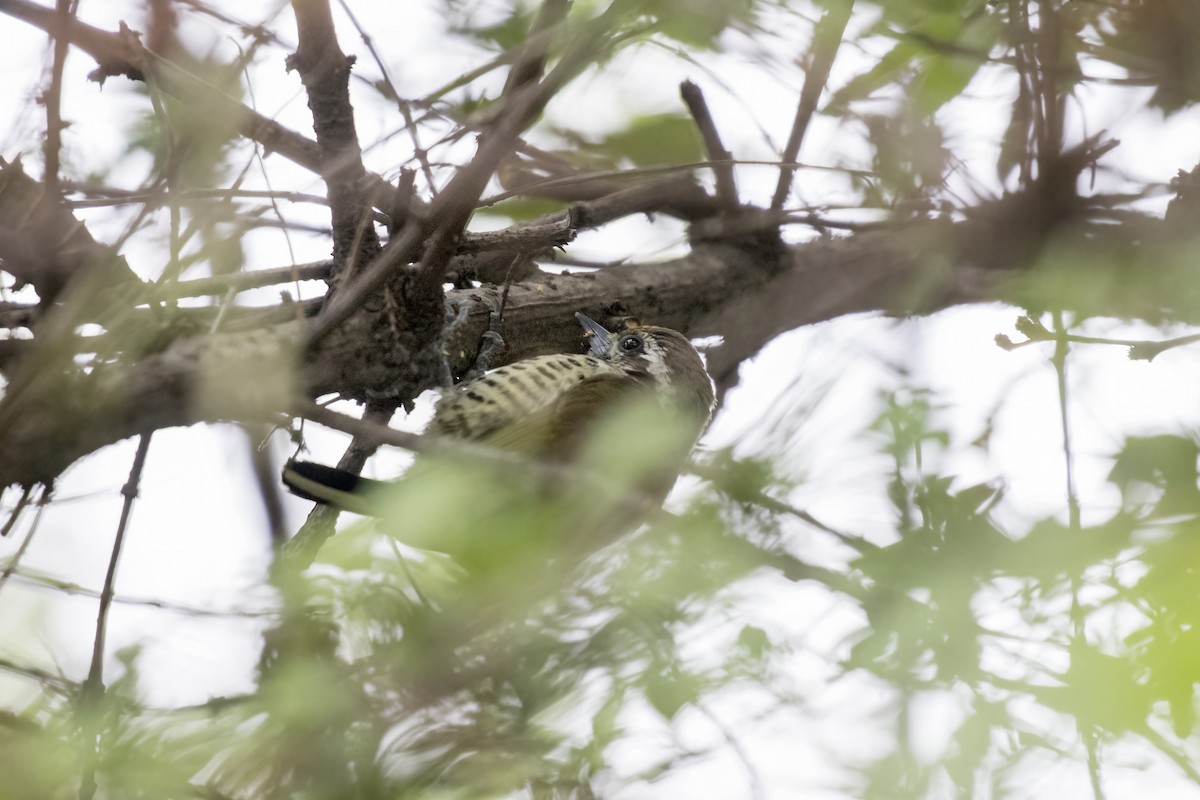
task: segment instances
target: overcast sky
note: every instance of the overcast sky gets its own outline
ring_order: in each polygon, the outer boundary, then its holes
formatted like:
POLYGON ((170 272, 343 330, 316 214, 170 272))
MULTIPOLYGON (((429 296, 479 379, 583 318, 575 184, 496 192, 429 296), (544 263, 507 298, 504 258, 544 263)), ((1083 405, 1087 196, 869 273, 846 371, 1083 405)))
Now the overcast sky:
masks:
MULTIPOLYGON (((1039 518, 1065 514, 1065 474, 1055 377, 1045 345, 1006 353, 993 344, 995 333, 1011 334, 1019 310, 994 305, 955 309, 910 322, 858 315, 783 335, 750 363, 704 443, 711 448, 739 441, 743 450, 783 449, 789 469, 804 479, 790 500, 837 527, 885 540, 895 526, 879 477, 888 467, 859 433, 878 410, 880 391, 902 386, 895 365, 906 367, 908 386, 932 388, 954 442, 945 454, 931 453, 932 468, 960 476, 962 484, 1002 480, 1009 492, 996 513, 1017 533, 1039 518), (794 434, 780 442, 766 423, 810 406, 794 434), (997 411, 990 453, 966 448, 997 411)), ((271 554, 241 430, 215 424, 155 433, 117 584, 119 594, 215 612, 269 610, 272 594, 262 585, 271 554)), ((817 791, 840 777, 823 752, 888 747, 884 732, 867 717, 885 691, 862 678, 832 683, 828 663, 860 618, 824 590, 768 580, 745 588, 747 617, 796 642, 795 684, 813 703, 756 724, 761 698, 727 694, 712 709, 750 742, 769 797, 841 797, 835 790, 817 791)), ((771 72, 751 60, 751 44, 734 36, 729 54, 707 58, 708 73, 652 51, 617 60, 602 76, 584 80, 550 105, 547 121, 596 135, 620 127, 625 116, 680 109, 676 86, 685 77, 702 84, 729 148, 745 159, 773 158, 762 130, 778 145, 789 131, 800 75, 795 68, 771 72)), ((1091 347, 1071 353, 1071 416, 1084 517, 1106 517, 1120 500, 1104 478, 1125 435, 1193 430, 1200 424, 1200 350, 1172 349, 1152 362, 1130 362, 1120 348, 1091 347)), ((148 703, 185 704, 251 689, 263 618, 192 614, 120 602, 110 618, 108 654, 138 644, 148 703)), ((75 465, 63 480, 23 563, 26 570, 100 590, 134 447, 125 441, 75 465)), ((17 578, 0 593, 0 656, 85 676, 96 607, 92 598, 64 596, 17 578)), ((143 108, 146 100, 124 79, 111 79, 102 91, 82 77, 95 65, 76 54, 68 63, 65 101, 67 161, 82 173, 117 164, 109 183, 137 187, 149 164, 121 156, 127 118, 143 108)), ((1111 157, 1132 179, 1162 181, 1197 162, 1194 111, 1171 119, 1132 115, 1129 90, 1088 90, 1084 119, 1073 109, 1075 131, 1106 129, 1123 144, 1111 157)), ((404 15, 379 13, 363 18, 392 59, 391 71, 402 94, 420 96, 485 60, 483 52, 425 33, 441 25, 433 2, 406 2, 404 15)), ((42 78, 28 67, 46 59, 46 41, 35 30, 0 15, 0 118, 16 121, 0 137, 0 157, 25 157, 35 176, 43 111, 31 101, 42 78)), ((679 225, 635 218, 582 236, 570 251, 581 258, 664 257, 684 247, 679 225)), ((1003 82, 981 80, 947 122, 960 156, 988 163, 1005 108, 1003 82)), ((717 755, 676 779, 686 785, 728 785, 727 797, 749 796, 751 782, 711 721, 694 714, 681 725, 686 737, 717 747, 717 755)), ((311 128, 298 80, 274 54, 253 69, 255 97, 262 111, 301 131, 311 128)), ((852 166, 866 152, 855 132, 818 117, 800 157, 804 162, 852 166)), ((963 699, 931 696, 917 711, 917 745, 936 761, 963 699)), ((1048 764, 1038 794, 1052 789, 1059 800, 1088 794, 1082 764, 1048 764)), ((848 186, 836 173, 803 172, 797 193, 807 202, 846 202, 848 186)), ((279 266, 292 257, 277 231, 248 236, 249 267, 279 266)), ((134 3, 82 3, 81 18, 110 30, 123 18, 136 28, 142 16, 134 3)), ((357 96, 361 140, 368 145, 397 124, 392 110, 357 96)), ((1130 763, 1151 762, 1154 785, 1170 786, 1174 797, 1200 797, 1200 789, 1177 781, 1177 771, 1148 753, 1131 752, 1130 763)), ((790 531, 807 559, 844 564, 847 554, 798 527, 790 531)), ((771 169, 745 168, 737 176, 748 200, 763 202, 775 184, 771 169)), ((409 142, 399 137, 366 153, 372 169, 391 174, 409 142)), ((308 425, 308 440, 317 459, 337 460, 346 439, 308 425)), ((133 267, 149 275, 162 261, 159 244, 144 236, 128 251, 133 267)), ((1088 332, 1143 338, 1171 335, 1144 325, 1095 320, 1088 332)), ((298 235, 289 242, 297 262, 328 257, 328 241, 298 235)), ((1116 765, 1105 771, 1114 798, 1123 786, 1147 786, 1143 772, 1116 765)), ((359 55, 358 71, 373 78, 378 71, 349 27, 341 27, 343 50, 359 55)), ((865 56, 847 47, 834 72, 835 86, 865 68, 865 56)), ((271 161, 298 191, 322 192, 319 181, 271 161)), ((5 707, 31 687, 0 673, 0 703, 5 707)), ((220 3, 246 20, 258 20, 269 3, 220 3)), ((621 799, 671 796, 658 784, 624 789, 621 799)), ((289 497, 287 511, 297 527, 310 505, 289 497)), ((24 530, 0 542, 0 559, 16 551, 24 530)), ((982 173, 973 172, 961 187, 989 190, 982 173)), ((279 434, 269 445, 281 460, 291 450, 279 434)), ((375 475, 393 475, 398 459, 372 467, 375 475)), ((103 240, 119 229, 111 222, 92 231, 103 240)), ((766 55, 787 66, 793 55, 781 50, 766 55)), ((413 419, 397 423, 418 428, 428 404, 413 419)), ((289 14, 276 26, 291 38, 289 14)), ((116 675, 120 665, 111 657, 105 674, 116 675)), ((311 219, 328 224, 316 206, 311 219)))

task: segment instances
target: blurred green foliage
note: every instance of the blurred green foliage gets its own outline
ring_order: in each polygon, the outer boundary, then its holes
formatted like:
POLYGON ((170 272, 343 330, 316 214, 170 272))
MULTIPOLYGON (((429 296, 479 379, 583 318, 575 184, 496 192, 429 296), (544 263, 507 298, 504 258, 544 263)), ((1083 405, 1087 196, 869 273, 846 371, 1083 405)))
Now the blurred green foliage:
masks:
MULTIPOLYGON (((81 772, 94 769, 101 796, 200 797, 307 797, 588 797, 595 782, 614 781, 611 748, 644 727, 647 712, 668 728, 734 686, 756 686, 785 698, 791 648, 773 632, 738 620, 737 587, 753 576, 777 574, 822 585, 864 615, 837 670, 847 680, 874 680, 889 688, 897 729, 894 746, 860 769, 862 797, 926 796, 945 779, 971 797, 986 783, 1020 782, 1023 759, 1040 750, 1057 756, 1059 744, 1029 721, 1044 713, 1100 743, 1136 737, 1187 763, 1179 743, 1196 734, 1192 667, 1199 655, 1197 442, 1178 434, 1130 439, 1114 459, 1110 479, 1126 501, 1108 520, 1081 526, 1046 519, 1023 531, 1004 530, 992 512, 1002 500, 1001 485, 964 486, 937 469, 951 445, 930 392, 909 389, 888 394, 868 431, 893 467, 879 478, 896 514, 892 542, 857 541, 841 582, 789 551, 785 512, 767 501, 787 490, 769 468, 716 455, 710 483, 675 514, 657 513, 634 534, 620 534, 651 511, 638 504, 638 493, 662 467, 646 443, 651 427, 625 421, 599 438, 592 462, 606 467, 555 486, 502 464, 426 461, 380 499, 381 520, 353 525, 331 540, 315 570, 279 585, 287 606, 265 641, 258 690, 191 709, 153 711, 140 704, 136 653, 126 654, 124 675, 97 704, 81 707, 49 686, 35 701, 0 719, 0 759, 6 778, 0 798, 75 797, 81 772), (942 761, 930 764, 909 749, 910 702, 947 691, 966 705, 942 761), (699 635, 725 644, 697 651, 685 644, 699 635), (81 731, 95 730, 99 756, 93 756, 81 731)), ((618 781, 653 780, 688 753, 666 751, 654 764, 618 781)))
MULTIPOLYGON (((598 786, 652 782, 697 755, 672 735, 648 765, 623 773, 613 751, 653 729, 678 735, 688 714, 749 687, 781 707, 803 705, 791 690, 801 644, 748 613, 744 594, 762 583, 818 593, 848 617, 838 645, 821 654, 831 684, 857 682, 882 698, 873 720, 891 733, 884 748, 846 759, 850 796, 1018 796, 1038 757, 1103 766, 1105 748, 1132 742, 1164 758, 1199 785, 1195 687, 1200 651, 1200 503, 1197 438, 1186 431, 1127 438, 1114 448, 1108 480, 1120 502, 1081 521, 1069 513, 1022 521, 1005 508, 1003 475, 983 484, 963 481, 953 467, 953 448, 988 450, 989 437, 962 446, 943 427, 945 410, 935 392, 912 386, 880 397, 878 417, 858 433, 888 465, 855 487, 864 496, 886 496, 892 521, 885 534, 868 537, 834 531, 789 505, 788 464, 729 452, 708 454, 702 476, 681 492, 672 514, 653 512, 670 427, 630 417, 597 437, 584 469, 555 486, 508 464, 428 460, 380 501, 381 521, 350 526, 331 540, 310 572, 279 579, 280 614, 264 642, 255 691, 182 710, 146 707, 136 653, 124 653, 123 672, 98 700, 53 674, 16 670, 37 689, 0 712, 0 799, 80 797, 90 775, 101 798, 592 798, 598 786), (955 703, 948 746, 932 759, 913 745, 918 705, 932 696, 955 703)), ((1169 114, 1192 107, 1200 94, 1200 19, 1189 0, 1039 3, 974 0, 880 0, 855 4, 863 12, 847 30, 873 63, 827 94, 821 111, 865 132, 867 166, 851 178, 862 205, 931 213, 948 201, 945 182, 956 166, 944 125, 948 109, 990 72, 1008 80, 994 172, 1004 181, 1027 178, 1048 137, 1026 84, 1035 66, 1059 101, 1081 98, 1089 68, 1101 64, 1150 89, 1151 105, 1169 114)), ((1113 248, 1098 234, 1050 245, 1022 285, 1030 309, 1065 304, 1085 315, 1126 313, 1155 321, 1161 310, 1130 285, 1131 265, 1148 265, 1139 288, 1194 297, 1194 244, 1137 240, 1136 250, 1113 248)), ((733 31, 768 37, 761 18, 769 11, 812 21, 844 0, 808 4, 657 0, 622 5, 611 48, 649 44, 687 58, 726 46, 733 31)), ((150 156, 153 176, 181 192, 229 181, 235 126, 210 111, 156 97, 161 112, 134 123, 127 151, 150 156)), ((674 110, 623 118, 617 128, 594 141, 560 131, 586 167, 679 165, 703 158, 694 124, 674 110)), ((205 261, 216 274, 241 269, 244 214, 227 202, 187 210, 171 241, 177 270, 205 261)), ((511 60, 523 42, 537 5, 514 2, 476 23, 474 3, 451 2, 453 32, 511 60)), ((486 112, 494 97, 465 80, 447 103, 454 113, 486 112)), ((520 196, 488 210, 525 220, 558 205, 520 196)), ((214 395, 263 377, 227 376, 214 395)), ((571 13, 590 19, 603 4, 577 3, 571 13)), ((224 91, 238 95, 233 78, 217 69, 224 91)), ((287 406, 283 394, 264 401, 267 410, 287 406)))

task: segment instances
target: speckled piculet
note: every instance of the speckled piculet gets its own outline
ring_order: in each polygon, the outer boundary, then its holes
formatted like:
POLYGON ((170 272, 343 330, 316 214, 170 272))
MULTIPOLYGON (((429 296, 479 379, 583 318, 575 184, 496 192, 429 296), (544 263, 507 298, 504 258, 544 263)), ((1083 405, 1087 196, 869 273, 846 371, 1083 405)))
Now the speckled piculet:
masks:
MULTIPOLYGON (((589 353, 539 356, 503 366, 452 388, 439 401, 427 433, 552 461, 569 462, 586 442, 588 432, 608 415, 638 397, 652 397, 661 416, 681 431, 679 459, 685 457, 706 426, 714 403, 713 385, 696 350, 681 333, 658 326, 636 326, 614 333, 582 314, 575 314, 589 338, 589 353)), ((363 504, 357 500, 381 488, 381 483, 311 462, 291 461, 284 471, 284 482, 294 494, 319 502, 359 511, 363 504)))

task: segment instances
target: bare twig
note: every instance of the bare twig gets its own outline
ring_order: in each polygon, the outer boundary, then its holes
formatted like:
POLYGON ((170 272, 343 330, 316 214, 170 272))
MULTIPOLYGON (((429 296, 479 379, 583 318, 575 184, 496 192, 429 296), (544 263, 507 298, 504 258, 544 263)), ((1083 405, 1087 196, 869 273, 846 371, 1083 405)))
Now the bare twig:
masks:
POLYGON ((544 0, 532 25, 508 74, 503 92, 504 97, 511 96, 516 90, 541 78, 546 61, 552 34, 564 22, 570 7, 570 0, 544 0))
MULTIPOLYGON (((3 571, 0 575, 0 591, 4 587, 11 577, 15 574, 37 531, 45 506, 45 496, 43 491, 43 495, 40 499, 38 511, 24 538, 16 551, 9 559, 3 571)), ((20 505, 13 513, 10 522, 15 521, 20 509, 20 505)), ((31 489, 26 489, 22 501, 28 498, 31 489)))
POLYGON ((494 121, 481 136, 475 159, 457 173, 431 208, 431 217, 439 222, 432 233, 418 272, 416 287, 418 293, 431 293, 440 287, 447 263, 453 252, 454 240, 464 228, 480 196, 500 161, 508 154, 515 139, 533 120, 550 100, 599 48, 604 38, 599 34, 607 20, 607 13, 594 25, 587 26, 551 73, 542 82, 527 84, 514 89, 494 121))
MULTIPOLYGON (((26 486, 12 511, 10 513, 8 518, 0 528, 0 538, 7 537, 19 519, 21 514, 30 500, 34 487, 32 486, 26 486)), ((4 575, 0 575, 0 587, 2 587, 4 579, 7 575, 7 571, 4 575)))
MULTIPOLYGON (((495 251, 535 252, 564 245, 574 240, 576 231, 571 213, 559 212, 540 219, 499 230, 467 233, 462 238, 456 252, 461 255, 495 251)), ((292 281, 321 280, 331 277, 333 262, 327 260, 183 281, 172 284, 159 296, 174 298, 223 295, 230 290, 241 292, 292 281)), ((635 203, 626 207, 627 199, 586 207, 582 216, 592 227, 611 219, 608 208, 615 208, 620 215, 644 212, 644 204, 635 203)), ((38 310, 36 306, 20 304, 0 304, 0 320, 11 323, 9 327, 19 325, 38 310)), ((652 196, 667 194, 665 189, 652 196)))
MULTIPOLYGON (((1081 511, 1075 472, 1075 464, 1071 437, 1067 364, 1070 348, 1066 325, 1061 311, 1054 311, 1054 322, 1057 333, 1052 361, 1056 377, 1060 423, 1066 480, 1065 489, 1069 529, 1078 536, 1082 534, 1081 511)), ((1069 612, 1071 631, 1069 652, 1073 658, 1076 651, 1087 647, 1085 627, 1086 617, 1080 597, 1083 580, 1077 572, 1071 572, 1071 603, 1069 612)), ((1079 720, 1080 735, 1087 753, 1088 771, 1095 800, 1104 799, 1098 756, 1098 730, 1095 724, 1079 720)))
POLYGON ((691 462, 686 471, 712 483, 720 491, 736 502, 744 502, 759 506, 776 513, 792 516, 819 530, 832 536, 842 543, 861 553, 877 552, 880 548, 860 535, 847 534, 824 523, 809 512, 770 496, 756 486, 748 486, 735 475, 736 463, 707 463, 691 462))
POLYGON ((844 0, 829 8, 814 30, 812 52, 789 138, 781 155, 782 163, 779 178, 771 204, 771 209, 778 210, 783 208, 790 190, 794 169, 788 165, 796 160, 808 126, 825 86, 853 8, 853 0, 844 0))
POLYGON ((528 252, 566 245, 575 239, 576 230, 571 214, 558 213, 545 220, 536 220, 530 223, 517 225, 502 230, 471 233, 464 236, 457 250, 457 254, 466 254, 484 251, 505 251, 514 250, 528 252))
POLYGON ((266 444, 273 430, 269 425, 246 425, 243 430, 246 437, 245 445, 266 518, 269 538, 272 546, 277 548, 283 545, 287 537, 286 522, 282 502, 277 467, 266 444))
MULTIPOLYGON (((227 609, 211 609, 182 604, 155 598, 119 595, 113 594, 112 604, 151 608, 190 617, 211 618, 271 618, 277 616, 279 612, 272 610, 231 608, 227 609)), ((99 600, 102 592, 75 583, 63 580, 31 570, 21 570, 11 573, 11 579, 24 585, 61 593, 68 596, 88 598, 99 600)))
MULTIPOLYGON (((121 490, 124 501, 100 598, 89 673, 81 688, 80 705, 88 712, 104 695, 103 666, 108 614, 115 591, 115 578, 133 502, 137 495, 152 435, 147 434, 140 437, 128 480, 121 490)), ((99 733, 93 721, 89 720, 82 725, 88 754, 81 780, 79 794, 80 800, 90 800, 96 792, 95 774, 99 733)))
POLYGON ((115 589, 115 577, 134 500, 137 496, 151 438, 150 434, 140 437, 128 480, 121 490, 124 500, 117 530, 99 602, 96 631, 89 674, 85 686, 90 686, 92 691, 102 691, 103 655, 107 615, 113 601, 115 589))
POLYGON ((61 675, 38 668, 22 665, 5 658, 0 658, 0 670, 27 677, 35 681, 43 688, 50 688, 64 695, 78 690, 78 685, 68 680, 61 675))
POLYGON ((412 219, 371 264, 324 309, 308 336, 309 348, 357 310, 365 298, 379 288, 394 268, 410 260, 423 245, 424 255, 412 286, 413 300, 427 307, 427 315, 433 317, 433 307, 441 309, 440 290, 447 263, 453 254, 454 242, 463 229, 495 167, 509 151, 514 140, 576 71, 603 45, 604 37, 600 35, 610 20, 609 11, 584 28, 553 71, 542 82, 519 87, 506 101, 485 134, 472 161, 458 171, 430 206, 429 218, 436 221, 436 228, 427 232, 424 225, 412 219))
POLYGON ((1016 325, 1017 330, 1028 338, 1022 341, 1015 341, 1004 334, 997 334, 995 338, 996 344, 1005 350, 1013 350, 1038 342, 1055 341, 1064 340, 1071 343, 1104 345, 1128 347, 1130 360, 1151 360, 1161 353, 1171 349, 1200 342, 1200 334, 1191 334, 1160 341, 1087 336, 1065 332, 1050 331, 1037 320, 1029 315, 1018 319, 1016 325))
POLYGON ((400 112, 413 147, 413 158, 416 159, 429 186, 433 189, 435 182, 427 151, 421 143, 418 129, 413 117, 411 103, 403 99, 398 92, 385 62, 375 47, 373 39, 367 29, 361 24, 346 0, 339 0, 339 4, 343 12, 351 21, 375 62, 390 95, 400 112))
POLYGON ((367 444, 380 445, 386 444, 421 453, 431 448, 427 437, 393 429, 374 420, 366 419, 358 419, 336 412, 312 402, 305 401, 298 404, 293 410, 296 416, 351 435, 367 444))
POLYGON ((732 209, 737 207, 739 203, 734 171, 732 167, 733 156, 724 146, 700 87, 691 81, 684 81, 680 87, 681 96, 689 110, 703 139, 712 166, 716 184, 717 195, 724 207, 732 209))
POLYGON ((247 291, 277 284, 298 281, 327 279, 331 274, 332 262, 327 260, 294 265, 177 282, 168 289, 170 296, 178 298, 225 294, 231 289, 237 292, 247 291))
MULTIPOLYGON (((367 461, 384 442, 377 437, 385 432, 400 433, 387 426, 397 407, 392 402, 373 401, 368 404, 361 421, 338 414, 315 404, 306 405, 302 416, 330 427, 352 433, 353 439, 338 463, 338 468, 359 475, 367 461), (344 428, 329 424, 332 422, 346 423, 344 428), (352 426, 357 430, 346 430, 352 426)), ((309 566, 325 541, 333 535, 339 509, 331 506, 318 505, 313 508, 305 522, 293 537, 281 545, 275 568, 294 573, 309 566)), ((421 438, 406 434, 414 439, 421 438)))
MULTIPOLYGON (((244 134, 295 162, 315 171, 319 163, 319 151, 315 143, 229 98, 210 85, 144 50, 131 30, 125 28, 114 34, 72 19, 67 30, 61 32, 71 43, 97 60, 99 67, 92 74, 93 79, 100 81, 115 75, 124 75, 134 80, 144 80, 146 69, 154 70, 168 92, 180 94, 185 100, 200 94, 226 101, 225 106, 239 121, 244 134)), ((56 22, 56 13, 28 0, 0 0, 0 11, 48 32, 52 30, 56 22)))
POLYGON ((47 191, 53 196, 59 193, 61 145, 61 135, 63 124, 61 113, 61 103, 63 70, 70 43, 65 34, 70 19, 74 16, 77 6, 77 0, 56 0, 56 11, 57 20, 56 29, 51 35, 54 43, 50 83, 42 99, 46 110, 47 124, 46 140, 44 145, 45 165, 43 180, 47 191))
MULTIPOLYGON (((167 192, 149 192, 140 188, 135 190, 104 186, 99 186, 80 182, 62 181, 64 190, 89 196, 93 199, 64 201, 66 206, 73 209, 103 207, 137 203, 160 205, 167 201, 167 192)), ((170 192, 170 201, 181 205, 191 202, 206 202, 214 199, 229 200, 245 198, 249 199, 284 200, 295 203, 329 204, 326 196, 293 191, 271 190, 254 190, 235 188, 212 188, 208 189, 191 189, 170 192)))
POLYGON ((298 34, 298 47, 286 62, 289 69, 296 69, 307 92, 318 144, 321 151, 320 173, 327 185, 334 233, 334 258, 336 269, 353 270, 356 264, 365 263, 379 251, 379 241, 372 223, 371 204, 360 190, 366 172, 357 135, 354 113, 349 100, 349 78, 354 59, 347 57, 340 49, 333 26, 332 14, 327 0, 292 0, 298 34))
MULTIPOLYGON (((143 81, 149 74, 164 91, 186 102, 202 100, 233 120, 241 134, 260 144, 269 152, 274 152, 320 175, 324 164, 321 148, 316 142, 255 111, 227 95, 211 84, 144 48, 138 40, 137 34, 123 25, 117 33, 105 31, 72 18, 66 31, 60 32, 75 46, 94 58, 99 65, 90 77, 101 82, 108 77, 123 75, 133 80, 143 81)), ((0 12, 49 32, 55 28, 56 12, 26 0, 0 0, 0 12)), ((368 173, 363 176, 360 191, 385 210, 392 196, 392 187, 378 175, 368 173)))
POLYGON ((697 710, 710 721, 730 747, 745 770, 749 786, 750 797, 754 800, 760 800, 767 796, 760 772, 740 739, 706 704, 697 701, 693 704, 697 710))

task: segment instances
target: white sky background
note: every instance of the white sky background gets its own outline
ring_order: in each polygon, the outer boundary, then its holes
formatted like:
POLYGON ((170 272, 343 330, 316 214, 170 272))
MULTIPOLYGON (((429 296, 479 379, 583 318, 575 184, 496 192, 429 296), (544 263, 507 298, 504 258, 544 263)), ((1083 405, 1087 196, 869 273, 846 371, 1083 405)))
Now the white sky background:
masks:
MULTIPOLYGON (((888 467, 858 433, 878 411, 878 391, 898 385, 889 364, 904 364, 913 386, 929 386, 945 407, 939 417, 953 434, 952 455, 931 467, 961 477, 963 485, 1002 478, 1009 491, 999 513, 1005 530, 1016 531, 1047 515, 1064 516, 1065 477, 1054 375, 1045 345, 1005 353, 992 343, 996 332, 1011 333, 1017 309, 976 305, 905 322, 860 315, 783 335, 743 370, 742 379, 705 441, 715 447, 740 439, 748 450, 763 440, 765 420, 807 403, 814 409, 789 447, 788 464, 805 479, 790 500, 833 526, 881 538, 895 527, 879 476, 888 467), (988 456, 964 449, 997 406, 996 433, 988 456)), ((243 434, 228 426, 198 426, 155 433, 118 578, 118 594, 216 610, 270 608, 270 593, 261 587, 270 551, 243 434)), ((743 738, 768 797, 847 797, 827 750, 845 756, 889 747, 890 728, 864 717, 887 698, 883 688, 857 677, 830 684, 829 653, 844 653, 844 635, 862 621, 823 590, 767 578, 745 589, 747 618, 794 643, 794 685, 812 704, 754 722, 764 699, 730 692, 710 709, 743 738)), ((620 127, 624 116, 682 110, 677 83, 689 77, 703 87, 727 146, 740 158, 773 158, 757 126, 782 144, 790 127, 801 76, 783 42, 771 42, 778 70, 753 62, 747 41, 733 37, 731 53, 710 60, 731 94, 704 72, 646 48, 567 91, 548 109, 549 120, 595 136, 620 127)), ((1172 349, 1151 362, 1129 362, 1121 348, 1075 348, 1070 364, 1074 448, 1084 517, 1106 518, 1119 499, 1103 482, 1113 455, 1126 435, 1180 431, 1200 426, 1200 350, 1172 349)), ((257 622, 117 603, 109 621, 109 654, 138 643, 149 703, 186 704, 249 690, 259 647, 257 622)), ((100 590, 134 447, 125 441, 75 465, 63 480, 22 565, 63 580, 100 590)), ((0 656, 84 677, 91 646, 95 600, 67 597, 14 580, 0 594, 0 656)), ((84 79, 92 60, 75 52, 64 80, 65 160, 81 174, 120 162, 111 183, 134 188, 149 164, 120 157, 125 125, 146 103, 124 79, 111 79, 102 92, 84 79)), ((1129 176, 1163 182, 1198 160, 1195 110, 1170 119, 1131 114, 1141 98, 1112 89, 1088 99, 1086 131, 1106 129, 1123 143, 1113 156, 1129 176)), ((434 2, 407 2, 401 14, 362 14, 403 96, 419 96, 487 59, 482 52, 429 33, 442 25, 434 2)), ((0 157, 25 156, 29 172, 40 176, 39 136, 45 123, 29 64, 46 61, 45 36, 0 15, 0 113, 13 124, 0 132, 0 157)), ((750 779, 711 721, 686 711, 675 728, 684 741, 718 746, 717 755, 657 784, 611 787, 616 798, 658 798, 720 785, 723 798, 749 797, 750 779)), ((570 252, 578 257, 663 256, 680 251, 679 226, 661 218, 654 226, 639 218, 581 236, 570 252)), ((1200 797, 1200 791, 1152 753, 1131 746, 1104 768, 1110 798, 1135 797, 1152 786, 1157 796, 1200 797)), ((980 81, 970 87, 977 99, 946 120, 961 157, 991 163, 1007 86, 980 81)), ((306 134, 312 123, 296 76, 283 71, 282 54, 275 52, 254 69, 258 110, 306 134)), ((860 166, 865 150, 856 131, 818 116, 810 129, 800 160, 815 164, 860 166)), ((916 747, 935 761, 962 709, 961 699, 930 696, 915 710, 916 747)), ((1030 773, 1030 794, 1054 793, 1059 800, 1091 796, 1082 762, 1050 761, 1030 773)), ((355 85, 360 138, 365 146, 399 123, 393 110, 368 99, 355 85)), ((136 3, 83 1, 80 18, 111 31, 121 19, 142 26, 136 3)), ((845 202, 845 182, 827 173, 801 172, 797 193, 805 202, 845 202)), ((279 266, 291 258, 278 231, 248 235, 249 267, 279 266)), ((773 170, 747 167, 737 175, 746 200, 763 203, 775 185, 773 170)), ((1087 333, 1142 338, 1176 335, 1138 324, 1092 321, 1087 333)), ((406 155, 406 135, 368 152, 369 168, 386 172, 406 155)), ((153 270, 163 262, 162 242, 140 239, 128 252, 134 269, 153 270)), ((346 440, 310 425, 306 432, 316 458, 335 461, 346 440)), ((794 531, 802 557, 835 562, 845 555, 809 533, 794 531)), ((359 56, 358 73, 374 77, 378 71, 351 27, 339 19, 342 49, 359 56)), ((268 168, 297 182, 284 188, 322 193, 321 183, 273 157, 268 168)), ((839 86, 867 63, 851 48, 843 49, 831 83, 839 86)), ((293 237, 298 262, 328 257, 328 241, 293 237)), ((244 20, 259 21, 271 2, 216 3, 244 20)), ((0 672, 0 705, 6 707, 30 687, 0 672)), ((647 712, 638 748, 664 735, 647 712)), ((287 509, 296 528, 310 505, 289 496, 287 509)), ((0 559, 14 552, 24 532, 0 541, 0 559)), ((700 650, 727 634, 719 629, 697 635, 700 650)), ((184 30, 203 31, 208 24, 184 13, 184 30)), ((289 12, 273 28, 294 40, 289 12)), ((617 761, 635 767, 644 754, 623 751, 617 761)), ((312 208, 311 220, 327 225, 325 209, 312 208)), ((117 676, 120 665, 110 656, 105 677, 117 676)), ((793 46, 807 35, 794 19, 793 46)), ((276 436, 276 455, 286 455, 285 437, 276 436)), ((93 227, 101 241, 120 231, 93 227)))

